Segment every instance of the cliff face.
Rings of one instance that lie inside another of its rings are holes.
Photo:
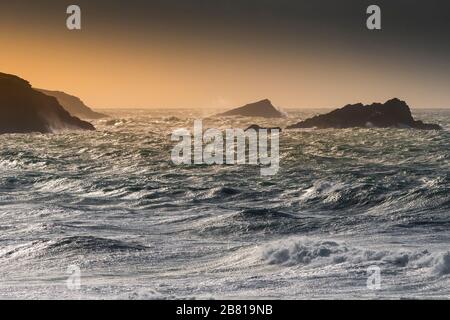
[[[89,107],[85,105],[83,101],[77,97],[63,92],[57,91],[53,91],[41,89],[34,89],[41,92],[49,96],[55,97],[64,109],[68,111],[72,115],[78,117],[82,119],[99,119],[107,117],[106,115],[93,111]]]
[[[328,128],[342,128],[365,127],[374,127],[385,128],[389,127],[422,129],[427,130],[441,130],[442,128],[436,124],[426,124],[421,121],[417,121],[413,119],[409,106],[403,101],[395,98],[383,104],[379,103],[375,103],[370,105],[356,104],[352,105],[348,105],[340,109],[335,110],[327,114],[313,117],[289,127],[287,129],[302,128],[317,128],[321,129]]]
[[[59,104],[56,98],[50,97],[42,93],[32,89],[31,85],[26,81],[16,76],[0,73],[0,134],[7,133],[29,133],[33,132],[50,133],[55,131],[68,129],[75,130],[95,130],[95,128],[89,123],[72,116]]]
[[[242,107],[236,108],[216,116],[238,116],[255,117],[276,118],[280,118],[285,116],[283,113],[276,109],[268,99],[253,103],[249,104]]]

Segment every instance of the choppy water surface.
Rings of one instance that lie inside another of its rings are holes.
[[[170,160],[171,143],[169,135],[174,128],[192,128],[193,120],[203,116],[193,111],[137,111],[111,111],[112,119],[96,121],[97,132],[0,136],[0,298],[123,298],[127,299],[170,298],[438,298],[450,298],[450,111],[417,111],[416,117],[440,124],[446,128],[443,132],[391,129],[313,130],[284,131],[280,138],[281,168],[276,176],[261,178],[258,166],[174,166]],[[207,121],[207,126],[222,128],[244,127],[253,123],[286,126],[317,112],[311,111],[290,112],[290,119],[269,122],[257,119]],[[82,274],[81,290],[69,290],[66,285],[67,269],[71,265],[80,266]],[[374,265],[381,267],[381,291],[367,290],[367,268]]]

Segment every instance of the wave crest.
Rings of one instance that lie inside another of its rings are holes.
[[[327,265],[345,264],[351,268],[359,267],[363,268],[374,264],[391,268],[409,268],[413,270],[418,270],[425,269],[431,275],[444,276],[450,274],[450,251],[445,252],[436,252],[432,253],[427,250],[419,251],[369,250],[349,246],[343,243],[332,241],[319,241],[297,240],[293,239],[290,241],[279,241],[271,244],[263,248],[261,254],[262,260],[266,263],[272,265],[278,265],[288,267],[301,265],[306,266],[306,265],[319,266],[323,267]]]

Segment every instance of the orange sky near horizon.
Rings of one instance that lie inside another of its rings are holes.
[[[1,32],[0,72],[15,74],[31,82],[34,87],[62,91],[78,96],[93,108],[220,108],[227,109],[265,98],[271,99],[275,106],[288,108],[317,107],[338,107],[350,103],[361,102],[365,103],[380,102],[396,97],[406,100],[412,107],[450,107],[450,96],[448,84],[434,67],[418,66],[414,60],[407,57],[399,61],[389,56],[381,56],[375,52],[371,55],[353,53],[350,47],[332,44],[308,45],[308,39],[299,39],[300,44],[304,40],[305,46],[291,47],[278,45],[268,46],[257,39],[252,43],[245,37],[231,41],[202,37],[198,35],[180,35],[172,31],[148,33],[144,42],[139,36],[122,31],[97,28],[96,33],[66,30],[63,25],[58,30],[50,30],[31,24],[26,26],[10,21],[2,21],[8,24],[9,33]]]

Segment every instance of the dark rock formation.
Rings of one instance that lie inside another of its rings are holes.
[[[282,128],[278,127],[262,127],[256,124],[254,124],[248,127],[248,128],[243,131],[246,131],[252,129],[256,131],[261,130],[268,130],[266,131],[271,132],[273,130],[279,130],[277,131],[282,132]]]
[[[411,128],[427,130],[441,130],[442,128],[436,124],[426,124],[421,121],[417,121],[413,119],[409,106],[403,101],[395,98],[383,104],[379,103],[374,103],[370,105],[356,104],[352,105],[348,105],[340,109],[335,110],[327,114],[313,117],[288,127],[287,129],[304,128],[317,128],[321,129],[328,128],[342,128],[365,127],[372,127],[385,128],[389,127],[400,128]]]
[[[77,130],[95,130],[95,128],[89,123],[72,116],[62,107],[54,97],[50,97],[38,91],[34,90],[28,82],[16,76],[0,73],[0,134],[7,133],[29,133],[33,132],[48,133],[60,130],[68,129]]]
[[[239,108],[233,109],[224,113],[219,114],[216,116],[238,116],[255,117],[276,118],[280,118],[286,116],[272,105],[271,101],[267,99],[258,102],[252,103]]]
[[[72,115],[82,119],[97,119],[106,118],[107,116],[103,114],[95,112],[85,105],[81,99],[75,96],[70,95],[66,93],[58,91],[52,91],[41,89],[35,89],[49,96],[55,97],[64,109],[68,111]]]

